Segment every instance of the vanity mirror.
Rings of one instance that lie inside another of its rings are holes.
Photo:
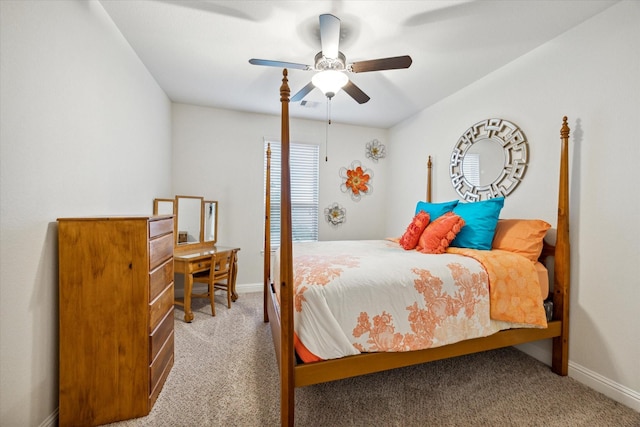
[[[218,202],[211,200],[204,200],[204,198],[199,196],[184,196],[180,195],[172,199],[158,198],[154,199],[153,212],[154,215],[161,215],[174,214],[175,234],[175,246],[176,250],[210,247],[215,245],[217,241],[217,230]]]
[[[204,239],[205,242],[211,242],[215,243],[217,239],[217,217],[218,205],[217,201],[209,201],[205,200],[203,203]]]
[[[470,202],[508,195],[512,192],[523,178],[528,160],[528,147],[526,139],[522,131],[514,124],[505,120],[493,118],[476,123],[464,132],[455,145],[451,157],[449,169],[452,184],[462,199]]]
[[[153,211],[154,215],[175,215],[175,199],[167,199],[155,198],[154,203]]]
[[[203,198],[194,196],[176,196],[177,228],[177,244],[180,245],[194,243],[198,243],[202,241],[202,220]]]

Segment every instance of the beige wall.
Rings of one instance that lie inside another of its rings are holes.
[[[455,198],[456,194],[448,179],[448,158],[456,141],[469,126],[483,119],[494,117],[508,119],[522,128],[530,144],[530,164],[523,182],[507,200],[501,216],[515,218],[542,218],[555,225],[559,160],[559,132],[563,115],[568,116],[572,131],[570,162],[572,273],[570,360],[570,375],[640,411],[640,331],[637,327],[640,309],[640,222],[640,203],[635,190],[637,160],[640,156],[640,146],[635,137],[640,111],[640,2],[626,1],[618,4],[399,125],[391,129],[390,187],[407,188],[406,192],[388,192],[387,231],[399,233],[410,219],[415,201],[422,195],[424,176],[421,161],[428,155],[434,155],[434,199],[443,201]],[[544,360],[550,360],[548,345],[528,345],[526,350]]]
[[[264,152],[264,139],[280,140],[280,117],[252,114],[173,103],[173,189],[176,194],[201,196],[219,201],[218,245],[242,247],[238,257],[239,268],[238,285],[262,284],[263,264],[264,180],[263,174]],[[347,220],[342,226],[334,228],[328,225],[322,216],[319,220],[319,236],[320,240],[383,238],[386,203],[387,162],[384,158],[377,163],[365,158],[365,144],[375,138],[387,145],[388,130],[336,124],[331,124],[328,161],[325,162],[325,149],[326,129],[325,123],[306,120],[292,120],[290,139],[295,142],[320,145],[320,177],[319,202],[322,211],[336,201],[347,210]],[[340,191],[341,179],[338,172],[341,167],[349,167],[354,160],[360,160],[363,166],[373,171],[373,192],[357,202],[352,201],[349,195]],[[278,97],[279,81],[274,81],[274,97]]]
[[[57,218],[67,216],[151,213],[153,196],[170,190],[171,169],[170,124],[170,103],[98,2],[76,1],[35,2],[2,0],[0,4],[0,96],[0,204],[0,426],[54,425],[58,401]]]

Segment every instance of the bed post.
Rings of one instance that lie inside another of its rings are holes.
[[[428,156],[427,169],[427,188],[426,201],[430,203],[431,201],[432,203],[432,163],[431,156]]]
[[[291,217],[290,170],[289,100],[290,90],[287,77],[287,69],[284,69],[282,83],[280,90],[282,111],[281,116],[281,215],[280,264],[281,334],[281,362],[280,366],[281,392],[281,425],[291,427],[294,423],[294,403],[295,389],[294,372],[293,315],[294,294],[293,288],[292,230]]]
[[[568,373],[568,346],[569,324],[569,315],[570,259],[569,220],[569,156],[568,147],[570,130],[567,123],[567,118],[565,115],[560,133],[561,137],[561,149],[557,225],[557,232],[554,261],[554,274],[553,295],[554,311],[553,318],[562,321],[561,336],[553,338],[552,363],[552,371],[565,377]]]
[[[268,142],[266,154],[266,168],[265,191],[265,225],[264,248],[264,284],[263,295],[264,317],[264,323],[269,322],[268,312],[267,308],[269,296],[270,276],[270,260],[271,254],[270,231],[270,179],[271,153],[270,144]]]

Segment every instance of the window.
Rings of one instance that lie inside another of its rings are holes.
[[[290,143],[291,202],[292,228],[292,241],[318,241],[319,191],[319,145]],[[266,152],[267,144],[271,145],[271,184],[270,229],[271,248],[278,247],[280,242],[280,230],[281,220],[280,216],[281,174],[281,146],[279,141],[265,141],[264,147]],[[266,183],[266,155],[265,157],[264,167]]]

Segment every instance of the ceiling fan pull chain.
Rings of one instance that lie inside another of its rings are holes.
[[[329,126],[331,123],[331,98],[327,96],[327,120],[326,124],[325,143],[325,162],[328,162],[328,150],[329,130]]]

